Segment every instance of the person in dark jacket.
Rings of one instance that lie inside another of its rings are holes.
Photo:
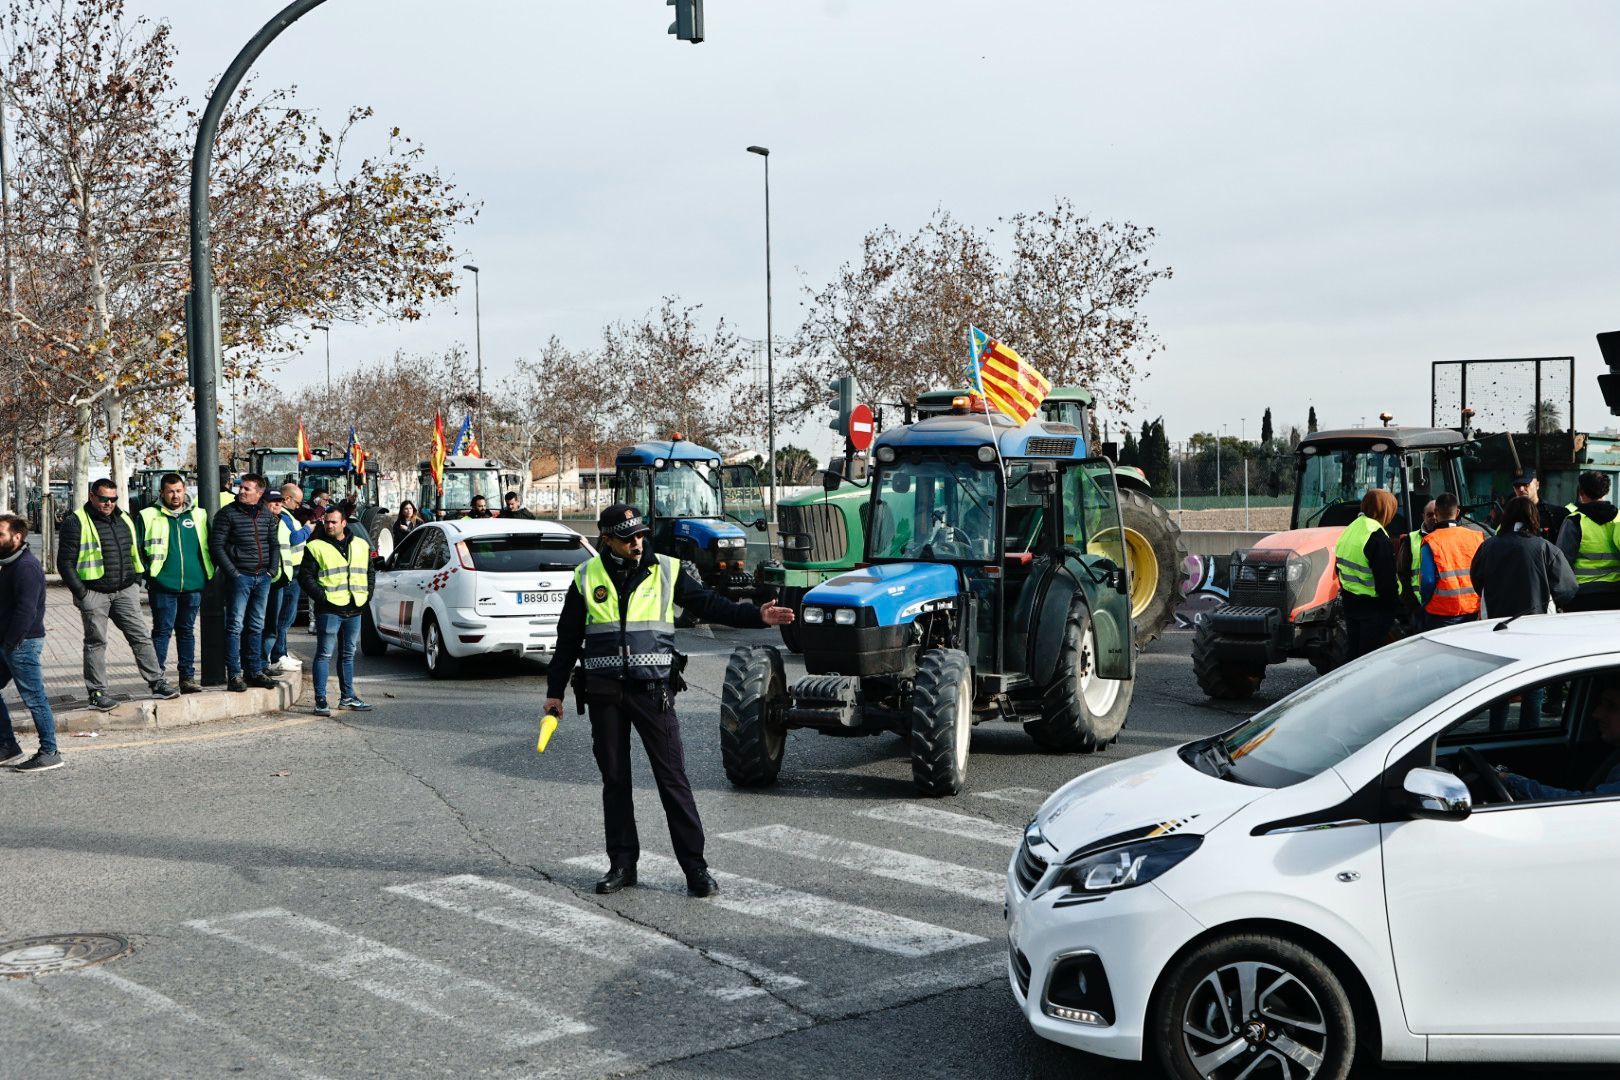
[[[37,753],[18,763],[24,754],[12,727],[8,710],[0,698],[0,765],[13,765],[17,771],[28,773],[59,769],[63,764],[56,739],[54,716],[44,684],[40,660],[45,636],[46,583],[43,568],[26,545],[27,520],[11,514],[0,517],[0,687],[12,681],[33,719],[39,742]]]
[[[1572,569],[1561,551],[1541,537],[1542,528],[1536,506],[1527,496],[1511,498],[1504,511],[1501,530],[1482,544],[1472,559],[1469,578],[1481,598],[1483,618],[1500,618],[1548,613],[1554,603],[1566,605],[1576,594],[1577,584]],[[1538,687],[1523,696],[1519,727],[1526,729],[1535,728],[1545,694]],[[1506,730],[1509,702],[1504,700],[1491,707],[1491,730]]]
[[[1514,474],[1511,480],[1511,497],[1526,497],[1534,504],[1541,526],[1541,537],[1551,542],[1557,543],[1563,524],[1570,512],[1567,508],[1539,500],[1539,479],[1534,468],[1525,468]]]
[[[793,611],[769,601],[762,607],[731,601],[710,590],[681,569],[679,561],[654,553],[644,541],[649,528],[637,509],[617,503],[601,512],[599,524],[604,550],[577,569],[560,616],[556,650],[548,670],[547,714],[561,716],[563,696],[577,661],[582,663],[592,729],[593,749],[602,777],[608,872],[594,887],[605,895],[635,884],[639,842],[634,818],[629,736],[632,726],[641,737],[662,801],[676,858],[685,875],[689,896],[706,897],[720,890],[704,858],[704,833],[686,773],[671,680],[680,674],[674,646],[674,606],[701,619],[748,629],[793,622]]]
[[[374,588],[375,571],[367,538],[348,531],[346,518],[341,507],[331,506],[326,511],[321,532],[309,538],[298,572],[299,585],[309,598],[316,622],[317,646],[312,673],[316,716],[331,716],[327,695],[328,675],[335,650],[339,655],[340,708],[365,712],[373,707],[358,697],[353,686],[354,664],[362,613]]]
[[[415,504],[410,500],[403,500],[400,504],[399,510],[393,523],[390,527],[396,548],[411,531],[423,523],[423,519]]]
[[[508,491],[504,497],[505,507],[501,513],[502,518],[533,520],[535,515],[521,504],[517,491]]]
[[[1578,588],[1574,597],[1560,608],[1567,611],[1614,610],[1620,607],[1620,548],[1617,544],[1616,523],[1617,508],[1608,500],[1610,481],[1605,474],[1588,470],[1577,477],[1577,508],[1565,520],[1557,536],[1557,545],[1573,569]]]
[[[1359,517],[1346,528],[1335,548],[1335,559],[1348,635],[1348,659],[1355,659],[1387,643],[1400,607],[1400,592],[1397,578],[1394,547],[1386,529],[1397,513],[1397,500],[1388,490],[1371,489],[1362,497]]]
[[[264,505],[265,479],[258,474],[248,473],[240,478],[237,497],[215,514],[210,531],[210,551],[226,591],[226,662],[229,690],[243,692],[250,686],[274,688],[278,683],[263,671],[262,637],[271,583],[280,571],[279,512]]]
[[[486,497],[476,494],[471,501],[471,507],[464,517],[472,519],[488,519],[496,516],[488,509]]]
[[[90,501],[61,520],[56,567],[80,611],[84,634],[83,651],[84,674],[91,708],[110,712],[118,703],[108,694],[105,658],[108,621],[114,622],[129,644],[141,675],[156,699],[178,698],[180,692],[166,682],[140,608],[140,583],[147,571],[136,541],[136,527],[132,518],[118,507],[118,490],[111,479],[102,478],[89,485]]]

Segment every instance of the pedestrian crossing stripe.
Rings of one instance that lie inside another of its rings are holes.
[[[918,828],[943,834],[1002,846],[1010,849],[1016,847],[1022,839],[1022,829],[969,815],[942,810],[935,807],[908,802],[882,805],[857,812],[857,815],[893,824]]]
[[[975,797],[1029,807],[1033,809],[1043,803],[1050,793],[1035,789],[1020,787],[1002,789],[972,793]]]
[[[815,833],[784,825],[771,825],[721,835],[721,839],[792,857],[797,857],[832,865],[882,878],[944,891],[988,903],[999,904],[1005,899],[1005,879],[1003,874],[966,867],[926,857]]]

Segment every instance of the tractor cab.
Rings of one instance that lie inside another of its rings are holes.
[[[442,475],[442,492],[435,481],[432,463],[424,460],[418,466],[418,506],[425,517],[446,520],[463,517],[472,510],[474,498],[483,497],[489,510],[498,512],[503,505],[503,493],[518,486],[511,483],[511,474],[503,474],[501,464],[495,460],[469,455],[449,455],[444,459]]]
[[[1298,449],[1298,478],[1292,522],[1294,529],[1348,526],[1359,514],[1359,503],[1366,491],[1379,487],[1396,495],[1398,513],[1387,529],[1392,536],[1408,532],[1413,522],[1421,523],[1423,507],[1438,495],[1450,491],[1466,506],[1469,501],[1461,472],[1465,439],[1457,430],[1425,428],[1381,428],[1318,432],[1304,437]]]
[[[322,492],[329,495],[333,504],[351,503],[350,529],[369,540],[374,556],[385,557],[392,552],[393,540],[387,508],[379,505],[379,475],[374,471],[368,471],[364,479],[342,458],[302,460],[298,464],[296,480],[303,492],[306,503]]]
[[[668,441],[638,443],[621,449],[616,456],[614,486],[616,500],[638,508],[647,517],[653,551],[687,561],[705,584],[735,598],[756,595],[748,551],[751,530],[763,537],[767,528],[759,477],[752,464],[725,465],[718,453],[687,441],[677,433]]]
[[[301,483],[300,464],[297,447],[266,448],[254,447],[249,454],[249,470],[265,477],[269,487],[278,488],[287,483]]]
[[[1066,424],[1025,423],[981,414],[936,416],[880,435],[874,446],[863,564],[813,587],[803,596],[801,641],[807,676],[788,688],[776,649],[745,646],[732,656],[721,712],[738,722],[721,726],[727,775],[741,787],[769,783],[778,773],[786,728],[808,728],[839,736],[895,732],[911,739],[914,782],[927,795],[955,794],[964,782],[971,725],[991,718],[1022,722],[1037,744],[1050,749],[1091,751],[1116,738],[1128,707],[1134,660],[1126,551],[1117,491],[1108,461],[1083,457],[1083,443]]]

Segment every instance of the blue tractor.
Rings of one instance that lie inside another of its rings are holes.
[[[724,465],[720,454],[684,439],[678,432],[667,441],[643,442],[620,449],[615,459],[615,499],[641,509],[647,518],[653,551],[681,559],[706,585],[734,598],[751,598],[758,594],[749,551],[762,545],[767,529],[757,472],[752,465]],[[750,531],[759,534],[755,545],[750,545]]]
[[[779,650],[768,646],[739,647],[729,661],[721,700],[721,742],[725,774],[738,787],[772,784],[783,762],[786,730],[804,727],[831,735],[897,734],[909,740],[914,783],[923,795],[955,795],[965,783],[971,727],[993,718],[1020,723],[1043,750],[1090,752],[1117,739],[1131,698],[1134,652],[1126,543],[1112,464],[1105,458],[1086,458],[1082,431],[1069,424],[1038,420],[1020,426],[1005,417],[976,414],[965,400],[952,412],[887,432],[874,443],[863,563],[812,588],[802,598],[800,641],[807,674],[788,687]]]

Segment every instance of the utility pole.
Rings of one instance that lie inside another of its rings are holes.
[[[779,481],[777,466],[774,415],[774,347],[772,323],[772,273],[769,186],[769,148],[752,144],[745,150],[762,157],[764,164],[765,264],[766,302],[766,339],[768,458],[768,474],[770,478],[770,504],[769,519],[771,527],[776,525],[777,488]]]
[[[473,273],[475,284],[475,346],[476,368],[476,403],[473,411],[480,419],[483,399],[482,392],[481,322],[481,309],[480,288],[481,274],[478,265],[466,264],[462,268]],[[559,460],[559,474],[562,465]]]
[[[14,313],[17,307],[11,236],[10,170],[10,152],[5,113],[6,102],[4,76],[0,72],[0,240],[3,244],[3,269],[7,308]],[[26,479],[20,424],[12,427],[12,448],[14,469],[12,511],[26,517],[27,502]],[[7,368],[21,371],[19,323],[11,317],[9,329],[10,347]],[[42,518],[46,486],[41,480]]]

